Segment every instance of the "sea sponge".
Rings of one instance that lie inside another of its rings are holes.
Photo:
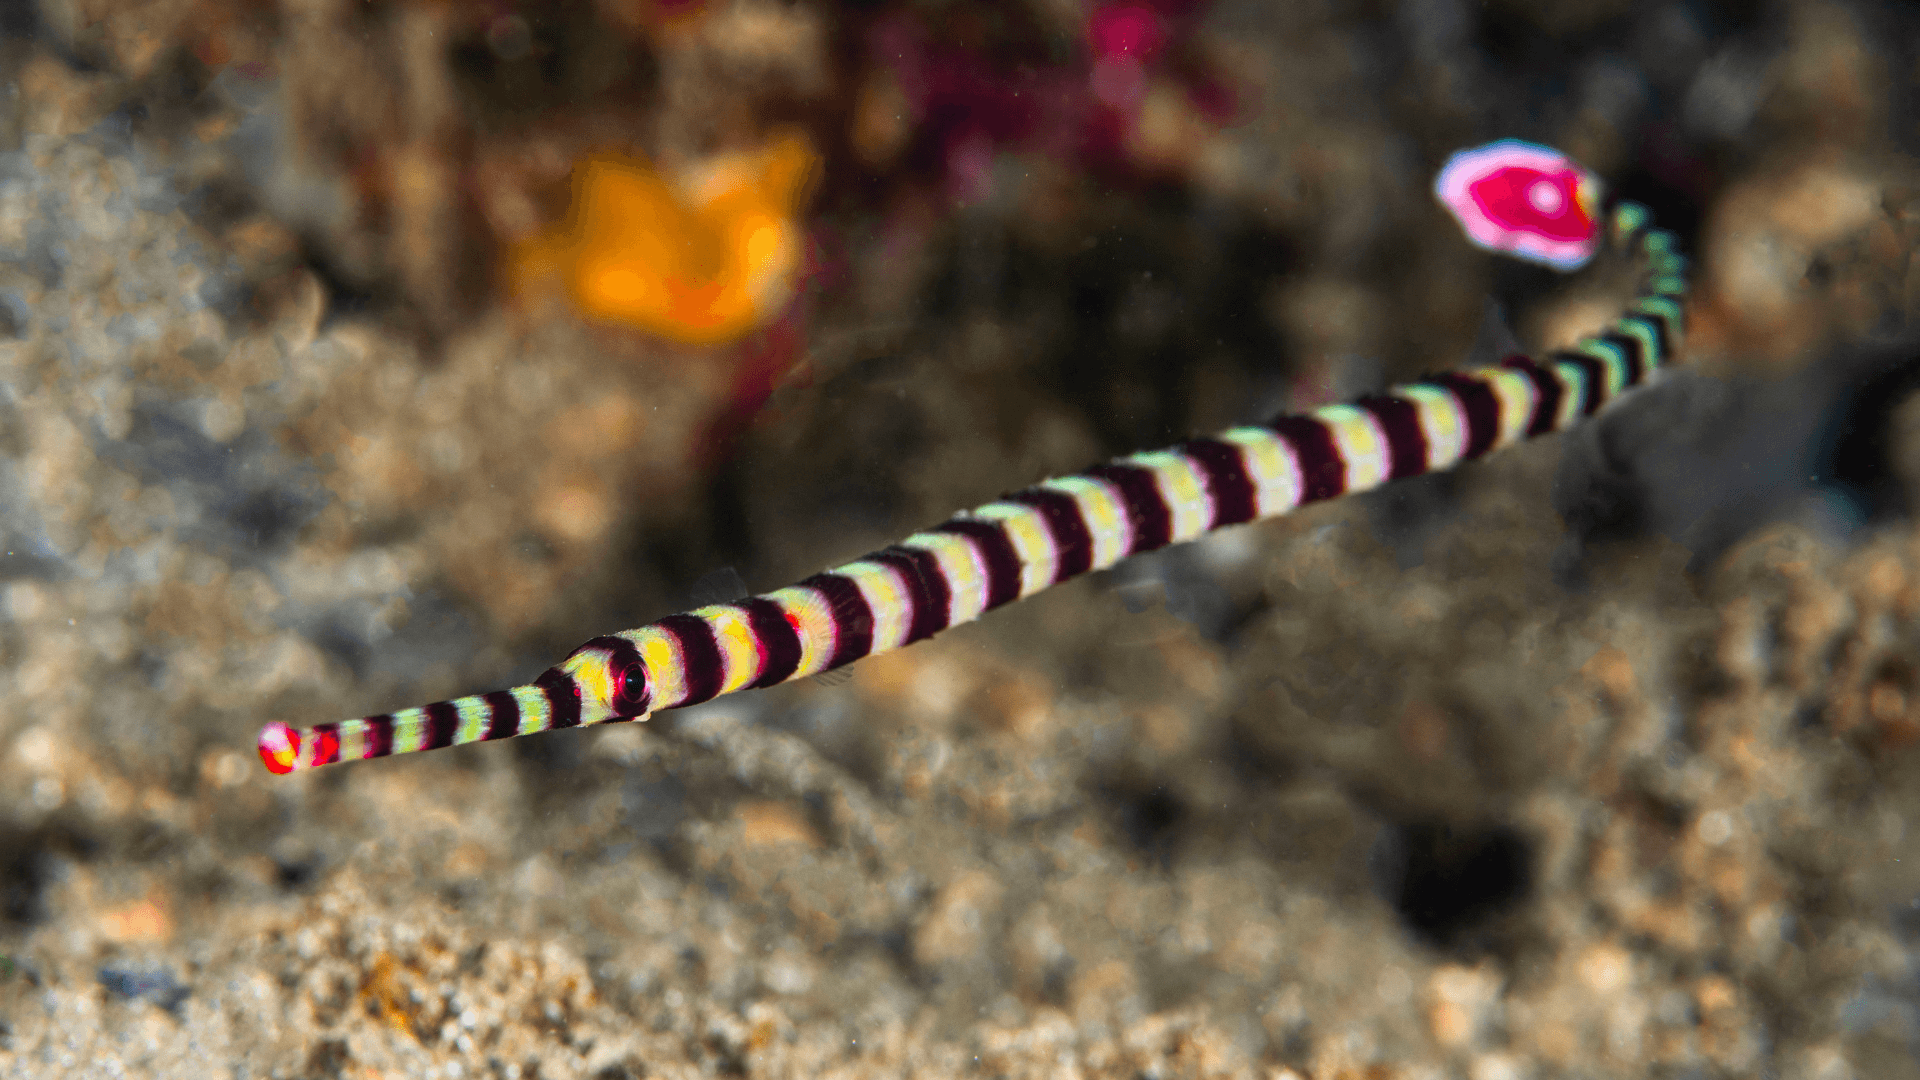
[[[641,159],[605,153],[588,156],[575,167],[572,203],[565,223],[518,246],[511,255],[513,286],[525,297],[558,281],[574,306],[589,318],[623,324],[693,345],[731,342],[778,313],[789,298],[802,261],[804,235],[796,216],[818,159],[802,136],[784,133],[757,150],[716,156],[672,176]]]

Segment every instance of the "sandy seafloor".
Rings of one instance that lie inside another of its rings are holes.
[[[348,174],[313,129],[387,33],[426,50],[460,5],[377,5],[338,51],[318,31],[351,5],[89,5],[75,0],[0,23],[0,669],[0,1076],[280,1077],[1049,1076],[1898,1078],[1920,1074],[1920,541],[1906,512],[1920,475],[1909,394],[1915,201],[1912,24],[1891,7],[1822,3],[1530,5],[1216,5],[1191,32],[1244,79],[1240,115],[1152,184],[1080,187],[1009,151],[988,193],[896,212],[905,242],[816,191],[820,228],[841,230],[846,265],[807,327],[811,376],[786,383],[716,455],[699,441],[728,392],[727,356],[506,306],[460,281],[459,248],[401,188],[386,218],[321,213]],[[1490,294],[1506,298],[1528,342],[1559,335],[1605,300],[1494,269],[1426,201],[1427,168],[1450,147],[1506,133],[1559,141],[1612,175],[1651,171],[1677,192],[1701,276],[1685,373],[1580,433],[1540,441],[1461,471],[1261,524],[1070,584],[852,672],[627,724],[274,778],[252,753],[259,723],[333,720],[523,681],[583,639],[693,605],[697,581],[724,567],[768,590],[1052,472],[1461,361]],[[728,77],[776,80],[867,9],[714,3],[709,18],[758,28],[771,60]],[[266,67],[179,60],[195,20],[271,9]],[[663,145],[714,69],[661,60]]]

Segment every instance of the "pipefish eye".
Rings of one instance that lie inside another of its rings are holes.
[[[637,715],[645,711],[647,688],[645,665],[636,656],[622,660],[616,660],[610,663],[611,677],[611,704],[618,715]]]
[[[592,639],[571,652],[561,666],[575,671],[577,679],[593,697],[604,696],[604,704],[617,716],[635,716],[647,711],[648,683],[645,664],[633,643],[622,636],[607,635]],[[583,662],[576,663],[576,658],[584,658]]]

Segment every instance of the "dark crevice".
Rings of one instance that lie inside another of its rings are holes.
[[[1528,839],[1509,826],[1494,824],[1467,826],[1441,821],[1418,821],[1386,829],[1372,859],[1376,884],[1412,934],[1431,945],[1449,949],[1471,944],[1469,939],[1496,917],[1517,907],[1531,891],[1533,851]]]

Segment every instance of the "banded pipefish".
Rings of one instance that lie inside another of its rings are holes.
[[[1435,180],[1435,193],[1477,245],[1568,271],[1585,264],[1605,242],[1636,264],[1639,285],[1625,312],[1605,330],[1540,359],[1514,355],[1494,366],[1444,373],[1359,399],[1126,457],[1017,491],[862,558],[769,594],[704,607],[589,641],[528,685],[300,730],[272,721],[259,733],[259,755],[274,773],[593,724],[647,718],[651,713],[834,670],[876,653],[897,649],[1084,573],[1222,528],[1286,513],[1300,506],[1455,466],[1529,438],[1567,430],[1655,376],[1671,359],[1684,331],[1685,259],[1643,206],[1623,200],[1601,213],[1597,178],[1550,148],[1506,139],[1455,155]]]

